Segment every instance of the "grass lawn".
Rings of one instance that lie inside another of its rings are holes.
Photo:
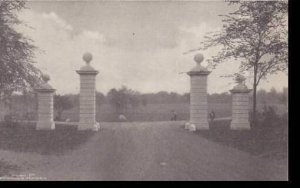
[[[11,127],[0,125],[0,150],[7,150],[19,152],[33,152],[38,153],[44,155],[60,155],[66,152],[74,149],[80,145],[86,142],[94,133],[93,131],[77,131],[76,127],[71,126],[57,125],[55,130],[35,130],[35,124],[28,124],[26,125],[16,125]]]
[[[95,132],[91,131],[77,131],[77,126],[63,125],[56,125],[56,130],[35,130],[35,124],[21,124],[10,126],[0,125],[0,150],[6,150],[18,152],[30,152],[37,153],[43,155],[61,155],[76,148],[87,141],[88,139],[92,137]],[[9,176],[13,174],[18,174],[20,167],[14,164],[11,164],[4,160],[0,157],[0,177],[5,176]]]
[[[287,126],[285,122],[279,121],[272,125],[267,125],[263,123],[257,127],[250,130],[229,130],[230,120],[224,120],[222,121],[217,121],[210,125],[210,130],[204,131],[196,131],[196,133],[212,141],[228,146],[262,157],[270,159],[281,160],[287,160],[288,139],[288,135]]]
[[[8,163],[5,161],[1,159],[0,160],[0,177],[4,176],[8,176],[14,173],[14,172],[18,172],[20,169],[21,168],[16,165],[13,165]]]

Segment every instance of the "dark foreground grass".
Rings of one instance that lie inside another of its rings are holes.
[[[76,126],[62,125],[57,125],[55,130],[35,130],[35,125],[31,124],[23,125],[5,126],[0,126],[0,150],[7,150],[19,152],[32,152],[44,155],[61,155],[76,148],[87,141],[95,133],[92,131],[77,131]]]
[[[7,162],[1,159],[0,160],[0,177],[4,176],[8,176],[13,174],[11,173],[18,172],[20,171],[20,167],[16,165],[10,164]],[[1,182],[1,178],[0,180]]]
[[[264,158],[280,160],[287,160],[287,153],[288,144],[287,146],[288,138],[287,140],[288,135],[286,122],[279,121],[271,126],[266,124],[266,122],[261,124],[257,127],[253,128],[250,130],[229,130],[230,120],[224,120],[222,121],[216,121],[210,125],[210,130],[204,131],[197,131],[196,133],[210,140],[218,143],[224,145],[232,147]]]

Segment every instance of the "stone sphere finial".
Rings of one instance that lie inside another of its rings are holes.
[[[201,63],[204,59],[204,58],[203,54],[199,53],[200,54],[196,54],[194,57],[194,60],[199,66]]]
[[[237,74],[235,78],[235,81],[240,84],[243,83],[246,79],[247,78],[240,74]]]
[[[42,77],[43,81],[47,83],[50,79],[50,76],[47,74],[43,74]]]
[[[83,55],[83,60],[87,63],[85,64],[89,64],[91,61],[93,57],[91,53],[87,52]]]

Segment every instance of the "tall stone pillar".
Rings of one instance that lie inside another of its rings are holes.
[[[43,75],[42,78],[44,81],[44,83],[39,87],[35,89],[37,93],[38,101],[38,121],[36,127],[37,130],[51,130],[55,129],[55,125],[53,119],[53,95],[55,91],[48,83],[48,82],[50,79],[51,78],[47,75]]]
[[[207,76],[211,73],[205,67],[201,66],[201,62],[202,62],[204,58],[202,54],[199,54],[195,55],[194,59],[197,65],[187,73],[190,77],[190,124],[191,124],[195,125],[196,129],[209,129],[208,118],[208,114],[207,93]]]
[[[249,116],[249,93],[251,90],[250,88],[249,90],[245,84],[245,77],[239,74],[236,78],[237,85],[231,90],[230,91],[232,94],[232,119],[230,127],[231,129],[240,130],[248,130],[250,129]]]
[[[96,119],[96,76],[99,72],[93,68],[90,64],[90,62],[92,59],[92,54],[88,53],[83,54],[83,59],[86,63],[85,67],[84,65],[81,69],[76,71],[80,76],[80,120],[78,128],[78,130],[91,130],[98,131],[100,127],[98,122],[97,124]]]

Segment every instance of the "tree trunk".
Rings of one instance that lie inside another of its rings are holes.
[[[252,106],[253,104],[252,115],[252,126],[256,126],[256,121],[257,123],[256,118],[256,97],[257,83],[256,85],[257,79],[257,68],[258,67],[254,66],[254,75],[253,90],[253,102]]]

